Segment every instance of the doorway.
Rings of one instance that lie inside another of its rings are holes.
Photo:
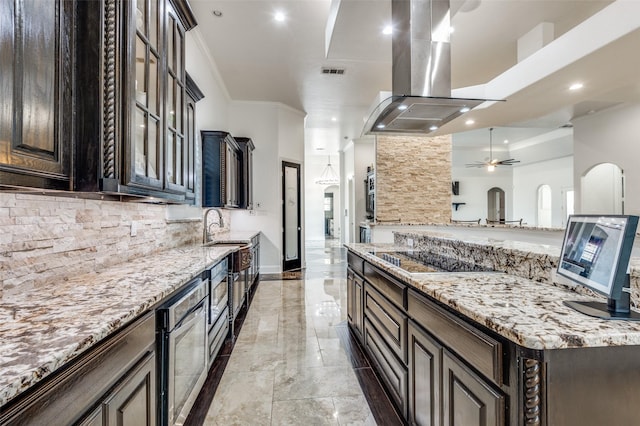
[[[324,235],[325,239],[339,238],[341,226],[339,213],[340,211],[340,185],[330,185],[323,190],[324,199],[323,205],[324,215]]]
[[[334,200],[333,193],[329,192],[324,192],[324,231],[325,239],[330,239],[334,238]]]
[[[300,168],[300,164],[283,161],[282,163],[283,229],[283,271],[289,271],[301,269],[301,211]]]
[[[505,192],[501,188],[495,187],[490,189],[487,193],[488,210],[487,221],[490,222],[499,222],[503,223],[505,220]]]
[[[624,174],[622,169],[616,165],[611,163],[603,163],[595,166],[588,170],[581,180],[581,213],[588,214],[624,214]]]
[[[552,193],[551,188],[548,184],[543,184],[538,188],[537,195],[537,226],[541,228],[552,228]]]

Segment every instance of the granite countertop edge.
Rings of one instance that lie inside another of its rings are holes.
[[[168,249],[156,254],[120,263],[103,271],[80,275],[67,280],[62,280],[54,285],[35,285],[26,291],[6,293],[0,297],[0,407],[5,405],[18,395],[38,383],[63,366],[152,309],[166,297],[236,250],[234,246],[219,246],[205,247],[199,243],[193,245]],[[260,232],[244,231],[220,234],[215,237],[215,241],[248,243]]]
[[[537,282],[502,272],[424,273],[409,273],[371,254],[377,250],[390,251],[406,251],[408,247],[401,247],[390,244],[354,243],[345,245],[351,251],[413,288],[522,347],[535,350],[547,350],[590,347],[640,345],[640,322],[608,321],[586,316],[564,305],[563,300],[593,300],[600,297],[580,294],[568,288],[547,283]]]

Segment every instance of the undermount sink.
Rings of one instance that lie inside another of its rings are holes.
[[[242,246],[246,244],[246,243],[235,242],[231,241],[209,241],[209,242],[202,244],[206,247],[219,246]]]
[[[229,247],[234,246],[238,248],[238,250],[234,251],[231,255],[230,269],[234,272],[239,272],[249,268],[252,260],[251,245],[243,242],[225,241],[219,241],[213,240],[203,244],[204,247],[226,246]]]

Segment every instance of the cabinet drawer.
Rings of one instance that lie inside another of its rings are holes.
[[[375,289],[384,295],[399,307],[406,308],[405,299],[406,285],[399,282],[387,274],[370,264],[365,262],[364,267],[364,278],[368,281],[375,287]]]
[[[365,347],[372,360],[377,366],[376,370],[383,380],[392,398],[401,411],[402,416],[406,418],[407,408],[407,368],[395,357],[393,353],[385,343],[383,339],[369,320],[365,318],[364,323]]]
[[[225,340],[229,328],[228,313],[228,308],[225,308],[221,315],[217,319],[213,326],[208,330],[208,340],[209,366],[212,363]]]
[[[443,343],[458,354],[481,373],[498,385],[502,384],[503,363],[501,343],[439,307],[422,296],[411,290],[408,294],[408,315]]]
[[[351,269],[357,273],[362,276],[364,276],[364,260],[358,256],[351,252],[348,252],[347,256],[348,258],[348,264]]]
[[[407,331],[406,333],[407,319],[405,314],[386,300],[384,296],[375,290],[369,283],[365,283],[364,314],[371,322],[396,356],[406,364],[407,360],[406,341]]]

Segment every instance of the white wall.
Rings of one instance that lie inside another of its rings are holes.
[[[514,166],[513,173],[513,218],[522,218],[524,223],[533,227],[538,226],[537,211],[537,204],[538,188],[545,183],[551,187],[552,195],[551,205],[552,209],[552,227],[561,228],[565,226],[566,213],[563,208],[564,191],[573,187],[573,156],[550,160],[522,166]]]
[[[228,107],[230,99],[227,89],[219,74],[214,60],[206,47],[198,28],[197,27],[186,33],[185,41],[186,45],[186,70],[204,95],[204,98],[196,103],[196,147],[195,158],[197,166],[196,197],[196,205],[200,207],[202,199],[201,146],[200,130],[223,130],[228,128]]]
[[[581,191],[581,212],[588,214],[623,214],[623,197],[622,170],[616,165],[609,163],[603,163],[597,165],[590,169],[581,179],[580,185]]]
[[[203,93],[205,97],[197,103],[196,121],[198,142],[197,162],[200,162],[201,155],[200,130],[217,130],[230,131],[234,136],[251,137],[256,147],[254,154],[254,211],[236,210],[230,211],[231,230],[262,230],[261,247],[261,268],[264,273],[277,273],[282,271],[282,249],[281,164],[283,160],[301,164],[301,188],[304,188],[304,113],[278,103],[232,101],[224,83],[219,74],[214,60],[206,46],[197,27],[186,35],[186,65],[187,71]],[[303,243],[302,258],[304,262],[304,190],[301,205],[303,229],[302,234]],[[198,188],[198,198],[202,189]]]
[[[218,73],[216,64],[205,45],[197,26],[192,30],[186,33],[186,70],[203,93],[205,97],[197,103],[196,113],[197,117],[197,127],[202,130],[224,130],[228,128],[228,106],[231,100],[223,81]]]
[[[581,205],[581,191],[578,184],[585,173],[595,165],[603,163],[613,163],[623,169],[625,177],[625,214],[640,214],[640,169],[637,165],[640,157],[640,103],[634,103],[612,108],[574,120],[574,181],[576,185],[576,213]]]
[[[351,141],[343,150],[341,157],[341,177],[342,181],[347,183],[341,187],[343,211],[341,214],[341,219],[342,237],[341,242],[346,243],[358,242],[357,233],[355,233],[356,222],[355,207],[355,199],[357,192],[357,182],[355,179],[355,166],[354,162],[355,148],[353,141]]]
[[[487,201],[487,193],[491,188],[496,187],[501,188],[505,193],[505,198],[506,220],[516,220],[521,218],[514,216],[513,211],[512,169],[507,166],[503,167],[497,167],[494,172],[489,172],[483,168],[474,168],[454,167],[451,172],[453,181],[459,181],[459,196],[452,195],[451,199],[452,203],[458,202],[467,204],[459,206],[457,212],[452,206],[452,220],[474,220],[481,219],[484,224],[488,214]]]
[[[352,140],[343,151],[344,166],[342,170],[343,182],[347,182],[351,177],[353,186],[352,203],[348,198],[347,189],[343,188],[343,204],[342,219],[344,232],[342,241],[347,242],[359,242],[359,224],[366,219],[366,205],[365,182],[367,171],[367,167],[375,166],[375,136],[365,136],[358,139]],[[351,213],[352,223],[348,223],[348,217],[345,217],[345,209],[347,209],[347,213]],[[353,206],[353,212],[349,212],[351,203]],[[353,241],[351,241],[351,235],[353,235]]]
[[[358,231],[358,224],[366,219],[366,205],[365,182],[367,174],[367,167],[373,166],[375,171],[375,136],[366,136],[354,141],[355,148],[354,155],[354,176],[355,208],[355,219],[356,231]]]
[[[315,184],[315,180],[320,177],[327,166],[328,162],[328,156],[308,155],[305,158],[305,207],[305,224],[306,240],[311,241],[320,241],[325,239],[324,228],[324,194],[327,189],[331,189],[326,185]],[[340,222],[341,216],[340,208],[341,204],[340,191],[334,195],[334,230],[336,231],[342,227]],[[331,164],[333,169],[337,176],[340,176],[340,170],[339,155],[333,154],[331,160]]]
[[[229,131],[235,136],[251,138],[255,144],[253,169],[254,173],[254,211],[238,210],[231,211],[231,230],[262,230],[261,243],[261,268],[263,273],[278,273],[282,271],[282,194],[281,169],[283,160],[303,164],[303,131],[304,115],[283,105],[275,103],[234,101],[229,104]],[[304,188],[304,168],[301,168],[301,188]],[[302,256],[304,252],[304,232],[303,234]],[[304,203],[301,209],[304,215]]]

